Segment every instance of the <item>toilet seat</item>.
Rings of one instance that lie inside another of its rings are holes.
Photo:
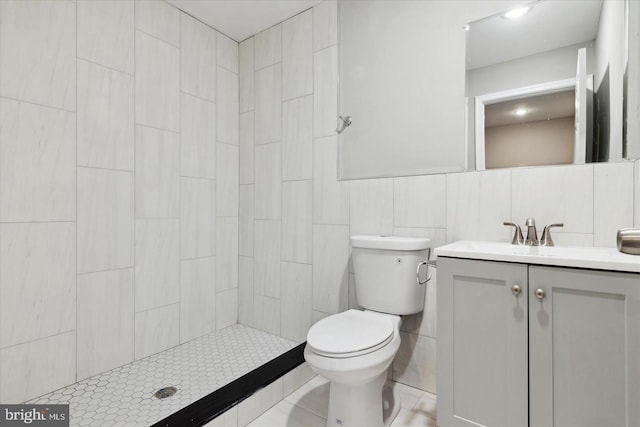
[[[391,319],[384,315],[356,310],[350,310],[322,319],[310,328],[307,338],[307,346],[315,353],[322,356],[337,358],[345,358],[359,356],[373,352],[387,345],[392,339],[394,335],[394,325]]]

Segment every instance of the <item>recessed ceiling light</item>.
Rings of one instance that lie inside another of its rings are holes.
[[[504,18],[511,19],[515,19],[520,17],[527,13],[530,9],[530,7],[526,6],[522,7],[511,10],[507,12],[503,15]]]
[[[523,116],[527,114],[528,112],[529,111],[525,108],[519,108],[514,111],[514,114],[518,116]]]

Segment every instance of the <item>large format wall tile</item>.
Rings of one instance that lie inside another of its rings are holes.
[[[245,256],[253,256],[254,250],[254,185],[241,185],[239,195],[239,254]]]
[[[256,328],[275,335],[280,335],[281,302],[279,299],[258,295],[254,296],[254,327]]]
[[[133,170],[134,156],[134,78],[126,74],[113,70],[82,60],[78,60],[77,73],[78,84],[77,131],[78,145],[77,149],[78,165],[115,169]]]
[[[75,111],[76,101],[76,4],[72,1],[63,0],[35,1],[10,0],[0,2],[0,95],[6,97],[71,111]]]
[[[218,66],[217,75],[217,87],[216,91],[217,101],[217,113],[216,117],[217,129],[217,141],[237,145],[239,144],[239,110],[238,87],[238,75]]]
[[[635,199],[634,208],[634,213],[635,211],[634,220],[634,227],[640,228],[640,158],[634,162],[634,176],[633,180],[634,184],[634,201]]]
[[[305,181],[299,181],[283,182],[282,187],[283,208],[282,223],[282,260],[310,264],[312,261],[312,182],[309,180]]]
[[[239,44],[239,102],[240,112],[242,113],[254,110],[254,72],[255,68],[254,63],[254,37],[250,37]]]
[[[253,326],[254,296],[254,259],[250,257],[239,256],[239,275],[238,298],[238,322],[248,326]]]
[[[238,286],[238,218],[234,217],[218,217],[216,227],[216,257],[217,261],[216,276],[216,291],[218,292],[239,287]]]
[[[47,221],[75,220],[76,185],[75,158],[75,115],[64,111],[6,99],[1,99],[0,104],[0,220],[4,222]]]
[[[282,64],[283,82],[287,82],[282,86],[283,94],[283,99],[291,99],[312,93],[313,87],[313,49],[312,10],[308,10],[289,19],[282,23]]]
[[[338,181],[337,162],[338,157],[337,150],[337,138],[333,136],[314,140],[313,146],[313,219],[315,224],[332,224],[349,225],[349,208],[350,186],[349,181]]]
[[[178,47],[180,42],[180,13],[178,9],[161,0],[135,0],[135,24],[136,28],[159,39]]]
[[[218,216],[238,216],[239,202],[239,147],[224,143],[218,143],[217,150],[217,157],[218,163],[217,167],[216,210]]]
[[[318,51],[333,45],[337,44],[338,10],[338,5],[337,0],[326,0],[321,2],[313,7],[313,44],[314,51]]]
[[[280,221],[255,220],[255,241],[254,251],[255,255],[254,266],[254,290],[257,295],[262,295],[276,298],[280,298],[280,287],[281,282],[280,269],[281,237],[281,225]]]
[[[182,93],[181,98],[181,123],[180,146],[181,175],[185,176],[216,179],[216,107],[215,103]]]
[[[137,360],[167,349],[179,344],[179,304],[175,304],[137,313],[135,315],[135,359]]]
[[[188,178],[182,177],[181,182],[181,213],[180,217],[181,249],[181,259],[188,259],[211,256],[215,254],[215,180]]]
[[[238,75],[238,62],[239,60],[238,43],[221,33],[217,33],[217,65],[224,68]]]
[[[119,268],[132,267],[134,263],[133,251],[134,205],[133,172],[126,172],[87,168],[80,167],[77,172],[78,176],[78,217],[77,221],[78,245],[78,273],[92,272]]]
[[[349,245],[349,227],[334,225],[314,225],[313,230],[313,310],[334,314],[346,310],[348,305],[348,268],[350,254]]]
[[[436,394],[436,340],[433,338],[401,332],[401,345],[399,350],[393,363],[393,380],[417,388],[428,391]]]
[[[338,118],[338,57],[337,46],[333,46],[314,53],[314,85],[313,89],[314,97],[314,137],[319,137],[332,135],[336,133],[337,122]]]
[[[280,63],[255,72],[255,141],[256,145],[280,141],[282,137],[282,97],[281,64]]]
[[[134,353],[134,269],[119,269],[103,272],[83,274],[78,276],[77,295],[78,300],[77,305],[78,314],[77,331],[77,379],[81,380],[86,378],[133,361]]]
[[[277,220],[281,218],[281,144],[277,143],[255,146],[255,219],[268,219]]]
[[[594,246],[601,247],[616,247],[616,234],[618,229],[633,227],[633,211],[634,189],[633,180],[634,174],[632,162],[623,163],[602,163],[594,164]]]
[[[134,0],[77,0],[77,57],[129,74],[134,74]]]
[[[135,113],[136,117],[136,123],[173,131],[179,131],[180,122],[179,69],[180,62],[179,57],[179,49],[144,33],[140,31],[136,31]]]
[[[0,262],[2,266],[0,273],[0,310],[2,314],[0,347],[6,347],[66,332],[75,329],[76,323],[75,303],[76,291],[75,262],[75,223],[41,223],[1,224],[0,229]]]
[[[446,227],[446,175],[423,176],[394,179],[394,225],[402,227],[415,227],[442,228]]]
[[[216,80],[216,31],[185,13],[181,13],[180,26],[181,41],[180,50],[181,65],[180,69],[181,79],[181,90],[186,93],[215,102]]]
[[[240,114],[239,125],[239,141],[240,145],[239,174],[239,180],[240,184],[254,184],[254,112],[251,111],[246,113]]]
[[[255,69],[258,70],[274,64],[280,62],[282,57],[282,25],[278,24],[270,28],[259,33],[254,36],[255,52]]]
[[[216,257],[207,257],[191,260],[181,260],[180,275],[180,342],[183,343],[211,332],[215,330],[215,298],[216,294],[215,283]]]
[[[215,311],[216,317],[216,329],[218,330],[237,323],[238,319],[238,288],[216,293],[216,307]]]
[[[350,219],[351,233],[355,235],[362,234],[391,235],[393,229],[393,179],[371,179],[369,180],[358,180],[351,182],[350,213]]]
[[[312,158],[313,150],[312,144],[313,122],[313,96],[307,96],[289,101],[283,103],[283,125],[282,154],[282,180],[292,180],[311,179],[313,162]]]
[[[312,265],[296,264],[282,261],[281,266],[282,270],[281,274],[282,280],[281,305],[281,336],[297,342],[302,342],[306,340],[307,333],[312,321]]]

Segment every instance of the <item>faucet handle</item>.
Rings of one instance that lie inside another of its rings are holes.
[[[522,232],[522,231],[519,225],[511,222],[503,222],[503,225],[507,226],[511,226],[514,227],[514,233],[511,244],[515,245],[522,245],[524,242],[524,238]]]
[[[562,227],[565,225],[562,223],[553,223],[555,224],[550,224],[544,227],[542,236],[540,241],[540,245],[543,246],[554,246],[554,243],[551,236],[551,228],[556,227]]]

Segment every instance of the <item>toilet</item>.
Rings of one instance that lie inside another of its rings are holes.
[[[383,396],[383,388],[389,367],[400,346],[401,315],[415,314],[423,311],[427,271],[427,266],[431,245],[430,239],[387,236],[361,236],[351,236],[352,256],[358,305],[366,310],[350,310],[324,318],[310,328],[304,353],[305,359],[314,371],[330,381],[330,396],[327,426],[360,427],[389,427],[401,407],[392,397]]]

